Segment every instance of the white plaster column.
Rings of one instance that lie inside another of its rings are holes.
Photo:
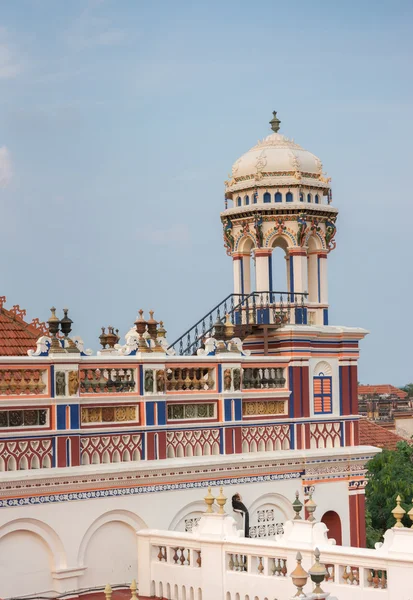
[[[308,277],[307,272],[307,252],[302,248],[289,248],[290,272],[290,291],[294,291],[295,294],[307,292]],[[293,277],[293,290],[291,287],[291,274]],[[292,266],[290,265],[292,260]]]
[[[312,252],[308,254],[308,283],[309,301],[312,303],[319,303],[318,292],[318,252]]]
[[[256,268],[256,282],[255,291],[260,292],[269,291],[270,287],[269,260],[271,254],[271,250],[265,249],[260,248],[255,250]]]
[[[242,256],[242,278],[243,286],[242,284],[243,293],[247,295],[251,293],[251,269],[250,265],[251,261],[251,257],[250,253],[244,253]]]
[[[232,256],[233,260],[233,265],[234,287],[234,294],[242,294],[241,281],[241,265],[242,255],[238,253],[234,253]]]
[[[327,253],[323,252],[318,252],[318,262],[319,284],[319,302],[322,304],[328,304],[328,292],[327,269]]]

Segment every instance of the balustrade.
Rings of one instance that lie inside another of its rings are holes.
[[[325,577],[325,581],[335,582],[335,568],[333,564],[325,564],[325,567],[327,572]]]
[[[136,390],[136,384],[135,369],[129,368],[117,368],[104,367],[100,368],[85,368],[80,370],[80,392],[86,394],[111,394],[132,392]]]
[[[351,566],[352,565],[341,566],[341,575],[342,583],[349,585],[360,586],[360,571],[359,567]]]
[[[270,570],[272,575],[275,576],[282,577],[286,577],[287,575],[287,560],[283,558],[273,558],[269,559],[271,561],[271,565]]]
[[[200,568],[202,565],[201,549],[196,549],[188,548],[184,546],[172,546],[168,547],[163,545],[158,545],[154,550],[158,549],[156,556],[159,562],[163,562],[178,566],[190,566]]]
[[[387,589],[387,571],[383,569],[375,569],[369,568],[371,569],[365,569],[365,573],[367,572],[366,582],[368,587],[371,587],[377,589]]]
[[[46,393],[47,370],[45,369],[0,369],[0,395],[38,395]]]
[[[166,387],[167,391],[203,391],[213,390],[215,387],[215,368],[175,368],[166,370]]]
[[[236,554],[228,554],[228,570],[238,572],[248,572],[248,558],[246,555]]]
[[[284,369],[279,367],[275,368],[247,368],[243,369],[243,374],[242,381],[244,389],[253,389],[276,388],[285,388],[286,380],[284,376]]]

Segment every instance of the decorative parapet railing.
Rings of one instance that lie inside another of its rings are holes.
[[[219,303],[169,346],[170,349],[181,355],[195,355],[205,339],[216,335],[217,325],[223,324],[227,314],[235,327],[249,327],[261,325],[272,325],[276,328],[286,324],[307,324],[307,293],[295,293],[272,291],[264,291],[247,294],[231,294]]]
[[[34,368],[0,368],[0,396],[20,396],[43,395],[47,393],[48,373],[48,369]]]
[[[291,598],[296,590],[289,575],[296,565],[296,553],[301,552],[304,569],[308,571],[314,562],[316,547],[321,551],[321,562],[325,565],[327,574],[321,588],[332,596],[344,600],[365,600],[370,593],[372,598],[388,600],[409,600],[410,580],[413,564],[413,530],[395,529],[387,531],[384,544],[376,550],[338,546],[327,539],[327,527],[322,523],[310,523],[306,521],[290,521],[285,524],[286,533],[270,541],[240,538],[229,530],[233,525],[224,522],[231,519],[230,515],[205,514],[192,534],[146,530],[138,532],[139,566],[139,582],[140,592],[143,596],[172,597],[167,594],[178,586],[179,598],[188,596],[191,587],[195,589],[202,586],[202,598],[224,598],[232,600],[239,598]],[[195,565],[193,558],[188,565],[186,558],[194,550],[202,561]],[[312,592],[310,580],[304,590],[308,594]],[[220,534],[217,521],[220,517],[222,525]],[[211,524],[206,523],[210,516]]]
[[[136,369],[127,367],[103,367],[80,368],[80,390],[81,394],[114,394],[136,392]]]

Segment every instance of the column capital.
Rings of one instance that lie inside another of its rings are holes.
[[[256,249],[255,250],[255,256],[258,257],[267,257],[271,255],[272,253],[272,249],[262,248],[258,248]]]
[[[243,256],[243,254],[241,253],[232,253],[232,259],[235,260],[241,260]]]
[[[290,247],[292,248],[288,248],[288,254],[291,256],[307,256],[307,251],[305,250],[301,247],[300,248]]]
[[[308,254],[311,255],[315,255],[319,257],[320,258],[327,258],[327,251],[325,250],[316,250],[312,251],[309,251]]]

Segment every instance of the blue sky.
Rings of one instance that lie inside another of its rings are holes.
[[[83,336],[87,345],[97,350],[101,325],[113,325],[126,332],[140,308],[155,310],[155,317],[164,319],[170,341],[232,290],[232,265],[224,250],[219,214],[223,207],[223,182],[236,159],[269,132],[270,112],[277,109],[282,132],[319,156],[332,180],[334,205],[340,209],[336,249],[329,257],[330,320],[334,324],[366,327],[371,333],[362,344],[359,378],[362,382],[404,384],[412,380],[412,251],[411,246],[412,94],[413,6],[411,2],[385,1],[311,2],[175,1],[0,0],[0,229],[2,244],[1,294],[7,295],[7,307],[19,303],[33,317],[48,318],[50,305],[69,306],[75,333]]]

